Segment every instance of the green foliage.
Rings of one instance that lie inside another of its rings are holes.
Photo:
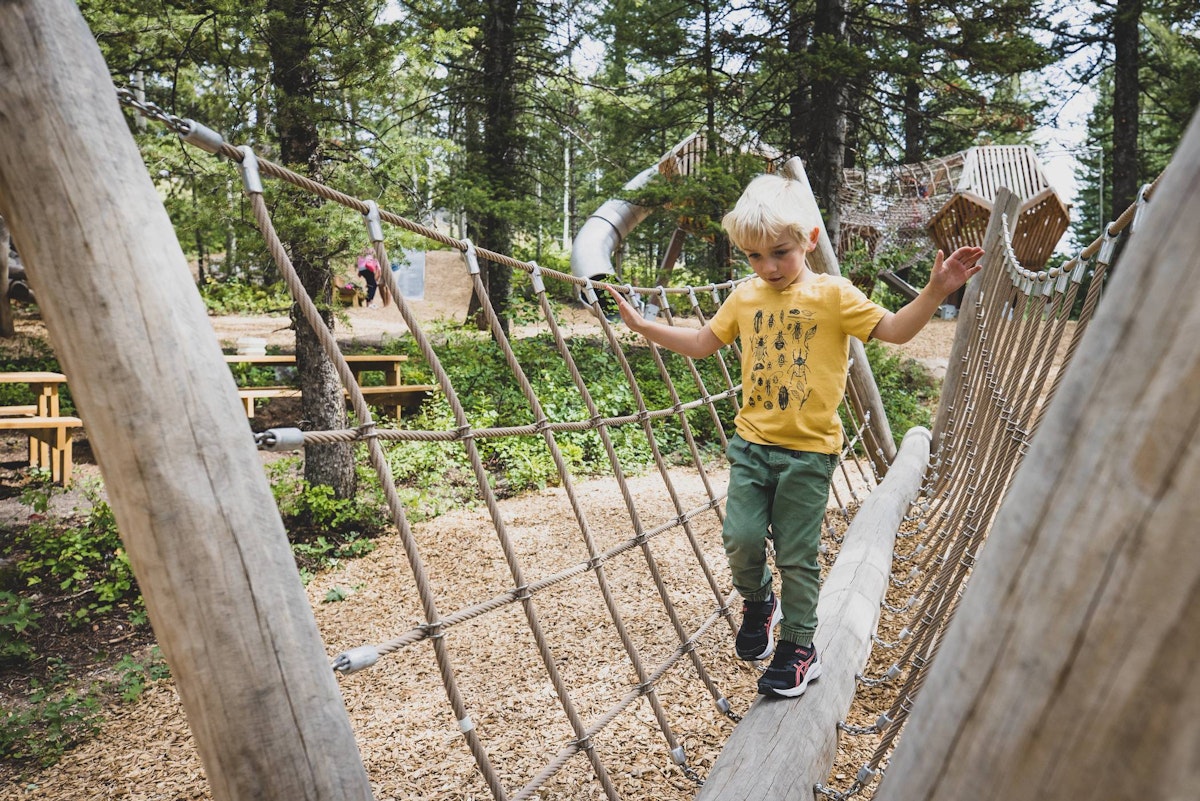
[[[336,498],[332,487],[311,484],[300,475],[301,465],[298,457],[290,457],[273,462],[268,469],[272,482],[272,490],[290,540],[295,557],[306,581],[314,571],[335,565],[339,559],[360,557],[375,549],[373,539],[388,522],[385,504],[373,472],[362,457],[357,461],[359,493],[349,498]]]
[[[472,333],[450,332],[437,348],[442,366],[449,375],[472,428],[510,427],[535,423],[530,406],[510,372],[496,343]],[[390,468],[415,519],[438,514],[441,510],[472,501],[477,494],[477,481],[465,448],[458,442],[397,441],[386,444]],[[541,437],[477,437],[475,443],[491,484],[501,496],[558,483],[559,473],[550,450]],[[556,352],[552,339],[545,335],[514,340],[511,347],[535,390],[545,418],[552,421],[579,421],[591,416],[563,358]],[[577,335],[569,341],[570,352],[601,417],[636,414],[634,395],[615,355],[601,338]],[[606,472],[612,468],[598,431],[556,432],[555,440],[568,470],[579,476]],[[674,403],[644,340],[629,340],[625,352],[648,409],[668,408]],[[607,429],[622,470],[636,474],[652,463],[652,454],[640,425],[624,425]],[[420,430],[453,430],[458,427],[447,401],[439,393],[425,403],[417,415],[401,422],[405,427]],[[681,424],[673,417],[654,423],[656,441],[669,457],[686,449]],[[684,402],[699,394],[684,359],[663,351],[665,365]],[[701,448],[712,448],[720,437],[707,409],[689,411],[687,419]],[[696,363],[710,392],[721,389],[724,381],[714,360]],[[732,405],[721,408],[723,426],[732,422]]]
[[[287,311],[291,305],[291,301],[283,284],[279,282],[264,286],[243,281],[210,279],[200,284],[199,289],[206,306],[210,313],[225,315],[244,314],[276,314]]]
[[[50,489],[39,488],[26,492],[21,499],[35,511],[28,526],[17,533],[6,552],[22,554],[15,570],[26,588],[36,587],[48,594],[82,597],[74,606],[74,625],[83,625],[112,612],[121,604],[139,604],[140,598],[128,559],[123,549],[111,508],[100,496],[98,485],[92,484],[84,489],[91,506],[81,514],[78,508],[75,516],[56,520],[45,516]]]
[[[11,661],[26,661],[34,655],[33,649],[23,638],[24,633],[38,628],[37,621],[44,616],[34,606],[30,599],[6,590],[0,590],[0,664]]]
[[[6,760],[29,761],[44,766],[52,764],[68,749],[81,740],[95,734],[99,729],[102,719],[99,687],[94,685],[82,691],[66,685],[69,677],[65,670],[52,668],[44,681],[31,680],[29,691],[23,701],[0,707],[0,757]]]
[[[102,704],[106,696],[115,696],[125,703],[134,703],[151,684],[169,677],[169,671],[159,649],[155,645],[142,660],[126,654],[112,666],[116,677],[81,686],[74,680],[65,664],[55,659],[47,660],[43,679],[30,678],[24,699],[0,706],[0,760],[30,762],[42,766],[52,765],[68,749],[99,731],[103,718]]]
[[[914,360],[898,355],[876,340],[869,340],[866,346],[867,354],[893,435],[898,445],[906,432],[913,426],[930,426],[939,388],[939,384],[923,366]]]
[[[132,655],[125,655],[114,665],[118,676],[113,688],[124,703],[132,703],[139,699],[146,689],[153,683],[169,678],[170,672],[158,646],[153,646],[144,660],[139,660]]]

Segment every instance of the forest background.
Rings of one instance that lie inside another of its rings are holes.
[[[299,173],[497,252],[566,271],[572,236],[595,209],[675,144],[698,132],[710,143],[704,167],[690,176],[650,183],[633,201],[665,209],[634,229],[618,255],[619,281],[653,286],[671,235],[680,225],[690,231],[672,284],[724,281],[739,270],[717,223],[751,175],[763,170],[762,150],[802,157],[833,241],[838,242],[846,170],[874,170],[946,156],[978,144],[1033,144],[1083,97],[1096,98],[1076,150],[1080,169],[1071,244],[1088,244],[1110,212],[1128,207],[1140,186],[1162,170],[1200,97],[1200,44],[1196,0],[1123,0],[1062,7],[1033,0],[989,0],[969,5],[940,2],[610,0],[537,3],[520,0],[216,0],[212,2],[79,0],[116,83],[181,118],[191,118]],[[235,172],[130,111],[140,147],[203,288],[215,279],[240,285],[276,282],[275,271],[256,233]],[[322,303],[365,240],[361,219],[282,188],[272,197],[280,232],[308,292]],[[354,487],[348,448],[310,454],[305,475],[346,497]],[[484,265],[490,303],[508,321],[514,276],[507,266]],[[340,395],[331,370],[300,370],[305,398],[327,396],[335,413]],[[300,367],[323,360],[314,336],[298,330],[295,350]],[[874,275],[876,263],[912,255],[878,253],[863,266],[844,253],[843,273]],[[308,416],[320,427],[339,427],[314,408]],[[425,248],[429,243],[400,235],[400,245]]]

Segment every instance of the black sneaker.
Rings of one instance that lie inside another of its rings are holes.
[[[758,693],[765,695],[776,695],[786,697],[797,697],[803,694],[808,684],[820,676],[821,668],[814,645],[803,646],[787,641],[781,641],[769,667],[758,682]]]
[[[775,648],[774,626],[782,619],[782,612],[776,596],[772,593],[766,600],[759,602],[743,601],[743,620],[735,640],[735,651],[738,658],[749,661],[765,659]]]

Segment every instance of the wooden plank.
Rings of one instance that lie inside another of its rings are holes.
[[[1200,648],[1200,492],[1200,353],[1194,337],[1200,326],[1200,295],[1193,286],[1200,259],[1200,116],[1194,118],[1130,242],[1000,509],[982,553],[875,798],[879,801],[933,801],[1193,799],[1200,787],[1200,683],[1195,680]]]
[[[52,340],[87,426],[117,522],[162,651],[171,669],[215,800],[371,799],[372,793],[347,714],[228,368],[172,227],[129,130],[100,50],[72,0],[8,0],[0,4],[0,42],[5,78],[0,87],[0,212],[13,230]]]
[[[697,797],[697,801],[812,801],[814,784],[826,781],[837,752],[838,723],[850,708],[856,688],[855,675],[866,665],[888,583],[896,533],[907,510],[917,494],[928,462],[930,433],[924,428],[914,428],[906,434],[889,474],[866,499],[846,533],[837,560],[823,584],[818,605],[819,624],[815,640],[823,673],[798,699],[758,698],[729,737]]]

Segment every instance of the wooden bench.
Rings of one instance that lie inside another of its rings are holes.
[[[433,385],[405,385],[401,386],[379,386],[359,387],[369,405],[380,408],[397,420],[403,411],[415,408],[437,388]],[[240,387],[238,392],[248,418],[253,418],[255,401],[262,399],[301,397],[301,391],[298,387],[286,386],[263,386],[261,387]]]
[[[405,385],[401,383],[401,366],[409,357],[402,354],[352,354],[344,357],[367,402],[398,420],[403,411],[413,409],[436,388],[433,384]],[[239,387],[238,392],[248,417],[253,418],[255,402],[260,399],[300,397],[299,387],[283,385],[262,386]],[[229,365],[242,364],[263,367],[287,367],[296,365],[295,356],[287,354],[259,355],[234,354],[223,357]],[[380,386],[361,386],[364,374],[377,371],[383,374],[384,384]]]
[[[30,436],[30,466],[50,470],[51,480],[64,486],[70,485],[73,462],[72,430],[82,426],[82,420],[76,417],[62,416],[35,416],[0,417],[0,431],[17,431]]]

